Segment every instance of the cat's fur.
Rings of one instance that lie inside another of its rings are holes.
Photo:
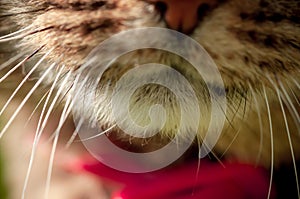
[[[296,0],[273,1],[267,0],[228,0],[219,2],[213,7],[199,11],[199,20],[197,28],[189,35],[202,45],[208,52],[218,67],[225,85],[228,103],[227,120],[221,136],[214,150],[214,154],[220,157],[269,167],[292,163],[292,153],[298,159],[300,155],[299,103],[300,53],[300,3]],[[65,71],[76,71],[84,61],[89,52],[101,42],[116,33],[134,28],[145,27],[167,27],[160,13],[153,2],[138,0],[35,0],[28,1],[0,1],[0,8],[2,13],[1,22],[10,29],[30,27],[25,33],[29,33],[14,45],[14,50],[29,54],[38,48],[41,55],[53,49],[47,59],[49,63],[44,65],[42,71],[46,70],[50,64],[57,61],[66,67]],[[115,67],[106,72],[98,92],[107,96],[97,98],[95,103],[90,108],[96,110],[97,114],[92,116],[83,109],[75,110],[86,117],[94,117],[99,121],[99,126],[105,129],[114,124],[110,116],[112,111],[106,107],[111,97],[110,93],[103,93],[106,88],[112,89],[111,85],[105,86],[113,76],[113,84],[129,67],[134,62],[144,63],[148,61],[170,64],[186,75],[190,81],[198,78],[194,71],[184,72],[187,66],[182,60],[162,52],[149,51],[133,53],[116,61]],[[169,121],[168,126],[160,132],[159,136],[155,139],[145,141],[124,136],[118,128],[111,133],[113,139],[120,139],[126,145],[132,145],[142,151],[146,151],[165,144],[174,133],[174,124],[179,121],[175,119]],[[176,105],[174,97],[168,91],[152,85],[148,89],[152,89],[151,96],[147,94],[147,88],[142,88],[135,94],[133,106],[134,114],[139,115],[148,102],[159,102],[168,97],[172,98],[171,105],[165,104],[171,110],[176,112]],[[205,120],[203,129],[198,131],[199,139],[204,136],[207,120]],[[204,100],[198,104],[204,108],[209,105]],[[48,78],[47,83],[51,83],[54,79],[55,75]],[[203,86],[199,84],[199,92],[203,90]],[[145,122],[148,118],[142,118],[139,122]],[[148,58],[140,59],[141,55]],[[197,96],[203,97],[198,91]],[[52,74],[58,74],[55,69]],[[288,128],[285,122],[286,115]],[[283,111],[281,106],[283,102]],[[274,157],[274,166],[272,163]]]

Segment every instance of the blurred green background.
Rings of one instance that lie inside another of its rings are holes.
[[[3,199],[7,199],[7,190],[5,184],[4,177],[3,173],[4,174],[3,162],[3,158],[2,155],[3,155],[0,151],[0,198]]]
[[[4,164],[3,160],[4,162],[3,155],[4,155],[2,150],[1,149],[1,143],[0,146],[0,199],[8,199],[8,193],[7,188],[5,184],[4,175]],[[0,119],[0,130],[1,128],[1,121]]]

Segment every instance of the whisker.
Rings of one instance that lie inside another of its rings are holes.
[[[43,49],[43,46],[41,47],[33,52],[33,53],[26,57],[20,62],[6,73],[3,77],[0,78],[0,83],[3,81],[17,69],[21,66],[28,60],[32,57],[38,52],[39,52],[42,47]]]
[[[49,163],[47,176],[46,185],[45,195],[45,199],[48,199],[50,190],[51,176],[52,176],[53,166],[55,154],[57,148],[58,140],[60,133],[62,127],[65,122],[66,118],[68,117],[68,113],[66,113],[69,107],[71,100],[71,95],[68,96],[68,97],[62,113],[60,119],[58,126],[54,133],[55,135],[52,147],[52,150],[51,150]]]
[[[289,87],[292,94],[295,100],[298,105],[299,106],[300,106],[300,102],[294,91]]]
[[[21,39],[31,34],[29,33],[26,33],[22,34],[8,38],[6,38],[0,39],[0,43],[8,42],[14,40]]]
[[[51,87],[47,96],[47,98],[45,102],[42,110],[40,116],[37,127],[36,132],[39,132],[39,135],[41,135],[42,131],[40,131],[40,128],[42,123],[42,119],[46,111],[46,108],[50,100],[50,98],[57,84],[61,74],[64,69],[64,66],[62,66],[58,72],[54,81]]]
[[[239,102],[237,107],[232,107],[233,114],[232,118],[229,119],[224,110],[222,110],[222,107],[220,107],[222,111],[225,116],[226,120],[231,128],[232,128],[232,131],[236,132],[236,133],[233,138],[229,144],[223,152],[220,157],[222,159],[225,155],[236,139],[240,132],[240,129],[236,129],[233,124],[233,122],[238,113],[239,110],[242,103],[242,98]],[[232,100],[231,104],[234,104]],[[227,107],[230,107],[228,104]]]
[[[211,96],[213,100],[217,103],[218,107],[224,115],[225,119],[228,123],[230,127],[234,130],[235,130],[235,128],[232,123],[233,120],[230,120],[226,114],[229,106],[228,105],[225,107],[220,103],[223,103],[219,101],[217,95],[212,94]],[[198,156],[199,160],[201,157],[201,147],[200,149],[201,143],[207,148],[205,150],[209,149],[210,147],[205,143],[202,141],[204,140],[202,136],[199,134],[197,137],[198,147],[199,145],[199,152]],[[210,152],[215,159],[219,162],[221,166],[225,168],[225,166],[221,160],[222,157],[219,158],[217,154],[212,150]],[[224,95],[226,95],[225,92]]]
[[[24,51],[23,53],[18,54],[15,56],[11,58],[2,64],[0,66],[0,71],[9,66],[13,63],[19,59],[23,56],[25,55]]]
[[[45,28],[39,29],[29,32],[25,33],[15,36],[7,38],[0,39],[0,43],[8,42],[11,41],[21,39],[27,36],[32,35],[36,33],[48,30],[52,28],[53,27],[47,27]]]
[[[240,100],[237,105],[237,107],[233,107],[234,111],[233,109],[234,113],[233,111],[233,116],[231,120],[231,124],[233,122],[239,111],[242,104],[243,99],[241,97]],[[235,104],[234,102],[233,104]]]
[[[68,108],[66,112],[63,114],[67,115],[65,118],[64,123],[66,121],[67,117],[68,116],[69,116],[72,110],[72,108],[74,104],[73,103],[69,103],[67,106],[68,106]],[[50,140],[55,139],[56,134],[54,133],[53,133],[48,140],[48,141],[52,141]],[[64,105],[66,106],[66,104]],[[68,97],[69,99],[69,96]]]
[[[215,100],[217,103],[220,109],[224,115],[226,120],[228,123],[230,127],[230,129],[231,127],[233,131],[236,131],[236,129],[233,124],[234,116],[235,118],[236,108],[232,105],[235,104],[232,99],[231,101],[230,99],[230,103],[228,99],[227,100],[227,105],[226,110],[223,110],[223,108],[220,104],[216,99],[215,97]],[[232,118],[229,118],[227,114],[225,113],[228,112],[231,111],[233,114]]]
[[[299,186],[297,170],[295,158],[293,147],[293,145],[291,139],[291,134],[289,128],[289,126],[287,120],[286,115],[281,98],[281,95],[279,89],[276,87],[275,87],[279,101],[280,105],[282,111],[285,124],[286,128],[286,130],[290,147],[291,154],[294,168],[295,176],[296,183],[297,189],[298,198],[300,198],[300,195]]]
[[[42,124],[40,129],[39,130],[39,134],[41,134],[44,130],[48,122],[50,115],[52,112],[55,106],[55,105],[61,94],[63,89],[63,86],[60,86],[49,107],[45,116]],[[63,80],[61,84],[61,85],[65,85],[70,77],[71,76],[71,72],[70,73],[69,71]]]
[[[259,152],[257,157],[256,164],[257,165],[260,159],[261,153],[262,153],[263,143],[263,126],[262,121],[261,114],[258,101],[256,97],[256,95],[250,83],[249,82],[249,87],[251,91],[254,101],[254,102],[256,109],[258,118],[260,133],[260,143]]]
[[[39,101],[38,103],[35,107],[28,119],[25,125],[26,127],[28,124],[28,123],[32,118],[34,114],[37,110],[38,108],[44,100],[51,90],[50,88],[42,97]],[[64,66],[62,66],[57,75],[58,76],[55,76],[58,78],[60,77],[62,72],[64,68]],[[57,79],[57,81],[55,77],[55,80],[54,82],[57,82],[59,79]],[[56,85],[55,84],[55,83],[52,84]],[[51,97],[51,94],[50,95]]]
[[[200,147],[202,143],[208,148],[207,144],[205,143],[203,143],[203,138],[200,136],[197,137],[198,149],[199,147],[198,154],[198,158],[200,163],[201,155],[201,147]],[[221,166],[225,168],[225,166],[222,161],[212,149],[210,153],[212,154],[212,155],[218,162]],[[209,157],[210,157],[209,153],[208,156]]]
[[[12,36],[14,36],[27,30],[31,28],[32,27],[34,26],[32,25],[31,25],[27,26],[27,27],[14,32],[0,37],[0,40],[8,38]]]
[[[295,78],[289,77],[291,80],[292,78],[292,80],[299,90],[300,90],[300,84],[298,83],[299,82],[294,79]]]
[[[291,99],[284,86],[279,78],[278,77],[278,82],[281,89],[284,95],[284,98],[282,98],[285,103],[287,106],[289,110],[292,115],[295,122],[295,126],[296,125],[299,132],[300,134],[300,128],[299,124],[300,118],[298,112],[293,103]]]
[[[41,98],[38,103],[35,107],[34,109],[28,118],[26,123],[25,124],[25,128],[31,120],[33,116],[36,112],[39,106],[40,106],[47,96],[48,94],[49,96],[49,89]]]
[[[2,137],[8,128],[14,120],[18,114],[30,97],[37,88],[42,82],[43,80],[54,67],[56,64],[54,63],[48,68],[37,82],[25,97],[16,110],[4,127],[0,133],[0,138]]]
[[[59,95],[59,98],[57,102],[56,103],[57,105],[62,104],[64,100],[66,97],[66,96],[69,92],[72,87],[73,86],[68,86],[70,87],[66,88],[66,91],[65,91]],[[58,106],[56,106],[53,111],[54,112],[60,107]]]
[[[270,178],[269,185],[268,194],[267,198],[269,199],[271,195],[272,183],[273,179],[274,167],[274,147],[273,132],[272,121],[271,114],[270,110],[269,103],[265,87],[263,84],[263,91],[267,108],[268,117],[269,121],[270,134],[271,144],[271,163]]]
[[[79,81],[81,74],[78,74],[75,79],[73,84],[71,88],[72,92],[72,94],[71,94],[73,99],[71,103],[67,112],[68,115],[70,113],[73,106],[75,102],[74,99],[76,99],[81,90],[87,81],[89,77],[89,74],[87,75],[86,76],[81,83],[81,86],[78,88],[75,87]],[[66,148],[68,148],[73,142],[77,134],[77,133],[80,129],[84,121],[84,118],[81,118],[76,128],[71,137],[67,143]],[[76,90],[75,95],[73,92]],[[52,139],[52,136],[49,138]]]
[[[90,137],[83,139],[79,140],[82,142],[84,142],[98,137],[108,132],[113,129],[113,128],[117,126],[117,124],[115,124],[113,125],[104,131],[100,133]],[[79,91],[74,95],[73,99],[76,99],[79,92],[83,87],[87,81],[89,77],[89,73],[91,72],[90,70],[87,76],[86,74],[86,78],[82,81],[81,85],[77,90]],[[75,131],[73,135],[71,136],[75,138],[77,134],[77,133],[82,125],[84,118],[81,118],[78,125],[77,126]],[[74,142],[73,141],[73,139],[70,139],[67,145],[68,146],[70,146],[70,143]],[[100,77],[98,77],[95,82],[99,82],[100,81]],[[108,90],[107,88],[105,92],[108,92]],[[79,80],[79,76],[82,74],[79,74],[78,77]],[[97,87],[97,84],[95,84],[95,87]],[[73,100],[72,104],[72,106],[74,102]],[[76,83],[75,85],[78,83],[76,81]],[[75,86],[73,87],[75,88]],[[125,121],[125,118],[124,119]]]
[[[72,134],[72,135],[68,141],[65,147],[67,150],[75,140],[76,136],[78,135],[78,131],[79,131],[84,121],[84,118],[81,118],[76,127],[73,133]]]
[[[31,10],[27,11],[17,12],[6,14],[4,14],[0,15],[0,19],[3,18],[9,17],[12,16],[17,16],[25,14],[30,14],[44,10],[44,7],[43,9],[39,9]]]
[[[111,130],[118,125],[116,124],[113,125],[105,130],[105,131],[100,132],[100,133],[90,137],[83,139],[81,139],[81,142],[84,142],[98,137],[102,135],[103,135]]]
[[[236,131],[236,133],[227,147],[221,155],[221,158],[224,156],[232,145],[233,143],[236,139],[240,132],[240,129]]]
[[[197,163],[197,167],[195,179],[195,182],[192,188],[192,192],[191,195],[193,196],[197,190],[196,191],[197,187],[197,183],[200,176],[199,177],[200,171],[200,167],[201,159],[199,158]]]
[[[246,112],[247,106],[247,101],[248,101],[247,97],[247,93],[245,94],[238,92],[240,95],[240,100],[237,107],[233,107],[233,109],[235,109],[233,113],[233,117],[231,119],[229,124],[232,126],[234,125],[232,124],[234,120],[237,116],[240,109],[242,105],[243,100],[244,102],[244,106],[242,116],[243,119],[245,119]],[[233,131],[237,132],[236,133],[227,147],[224,151],[221,156],[221,158],[225,155],[236,139],[240,132],[240,129],[237,129],[233,127]]]
[[[66,145],[66,148],[69,148],[72,143],[75,142],[75,139],[78,134],[79,131],[84,121],[84,118],[82,117],[76,126],[76,128],[73,133],[71,137],[68,141]],[[77,90],[80,91],[83,86],[84,86],[88,79],[89,78],[85,78],[82,83],[82,86]],[[109,88],[107,85],[107,89],[106,87],[104,94],[105,95],[108,93],[109,89]],[[109,80],[108,83],[108,85],[110,84],[111,80]],[[80,73],[79,72],[78,77],[82,74]],[[97,78],[96,82],[100,79],[98,78]],[[88,75],[85,76],[88,77],[89,77],[89,73]],[[77,84],[76,82],[75,86]],[[73,98],[76,99],[76,97]],[[81,141],[80,139],[79,141]]]
[[[42,132],[39,131],[43,116],[45,114],[46,108],[50,100],[50,98],[53,92],[58,80],[63,69],[63,67],[61,67],[49,91],[47,95],[47,98],[45,102],[42,110],[40,116],[35,134],[33,145],[30,158],[28,167],[26,175],[22,193],[22,199],[24,199],[28,184],[29,179],[32,169],[33,163],[38,145]],[[45,94],[44,96],[46,96]]]
[[[9,98],[3,107],[0,112],[0,116],[1,116],[11,102],[12,100],[18,92],[28,79],[31,74],[32,76],[32,74],[40,65],[52,51],[51,49],[50,51],[49,51],[35,64],[29,72],[23,79]]]

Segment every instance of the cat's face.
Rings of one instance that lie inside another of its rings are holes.
[[[86,56],[100,43],[118,32],[143,27],[153,27],[170,28],[184,32],[204,47],[216,64],[224,82],[227,95],[228,108],[223,133],[215,149],[217,153],[221,154],[226,152],[226,156],[252,162],[257,160],[264,165],[269,165],[274,153],[276,163],[286,160],[291,148],[295,149],[295,153],[299,156],[299,86],[300,46],[300,9],[299,2],[295,0],[276,1],[260,0],[229,0],[225,1],[193,0],[189,1],[169,0],[161,1],[147,0],[35,0],[27,2],[14,0],[0,4],[4,8],[12,8],[7,13],[19,13],[10,16],[10,20],[25,28],[23,38],[18,44],[18,49],[26,50],[30,53],[37,49],[43,53],[51,52],[47,57],[50,63],[59,62],[60,66],[65,65],[65,71],[71,71],[71,80],[67,85],[72,85],[76,78],[76,72],[86,60]],[[99,123],[99,128],[107,129],[115,124],[111,115],[110,101],[113,87],[117,80],[129,69],[138,64],[150,62],[168,64],[182,72],[195,87],[196,96],[200,98],[199,106],[204,108],[209,105],[207,91],[201,83],[199,75],[193,70],[188,69],[188,64],[181,59],[165,52],[154,52],[149,49],[142,52],[133,52],[115,61],[114,66],[105,72],[97,92],[97,96],[88,107],[77,105],[74,112],[85,117],[96,118]],[[121,136],[123,142],[148,150],[154,146],[161,146],[173,136],[178,122],[178,106],[175,102],[175,97],[167,90],[154,85],[142,87],[133,95],[132,106],[133,114],[141,124],[149,122],[146,114],[149,106],[154,103],[163,102],[170,114],[175,115],[161,132],[157,139],[153,139],[151,143],[139,140],[131,142],[131,138],[119,134],[123,133],[117,127],[111,132],[112,140]],[[202,128],[197,132],[199,140],[204,136],[209,119],[204,119]],[[49,78],[50,82],[54,81],[57,70],[53,70],[54,76]],[[81,91],[88,95],[88,87]],[[186,48],[187,52],[194,53],[192,49]],[[171,98],[170,105],[164,100]],[[287,138],[292,135],[292,142]],[[44,66],[44,71],[49,66]]]

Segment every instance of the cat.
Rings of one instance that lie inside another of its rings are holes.
[[[227,104],[227,111],[222,113],[226,118],[222,133],[211,153],[217,159],[243,162],[265,167],[273,174],[273,168],[279,169],[289,165],[294,176],[292,180],[299,195],[297,169],[300,152],[299,117],[300,15],[300,6],[297,0],[272,1],[266,0],[192,0],[188,1],[168,0],[40,0],[23,1],[18,0],[0,1],[0,13],[1,31],[4,36],[0,37],[2,62],[5,66],[3,76],[18,63],[26,77],[39,61],[44,62],[33,71],[34,79],[40,78],[47,73],[42,83],[51,87],[55,81],[58,92],[63,97],[74,96],[71,91],[78,73],[85,64],[87,56],[102,42],[119,32],[148,27],[167,28],[177,31],[189,36],[206,50],[216,65],[223,81]],[[148,152],[163,146],[176,135],[180,112],[174,95],[168,89],[152,84],[140,87],[133,95],[130,106],[135,119],[140,124],[149,124],[148,111],[150,106],[157,103],[165,105],[167,116],[171,116],[157,135],[147,140],[126,135],[114,122],[110,105],[116,83],[126,72],[138,64],[144,64],[150,62],[165,64],[177,70],[187,78],[192,84],[200,106],[207,116],[211,113],[208,90],[195,70],[190,68],[189,64],[181,58],[165,52],[147,49],[131,52],[116,59],[109,69],[104,72],[99,85],[96,86],[96,99],[89,98],[90,86],[77,87],[89,103],[83,105],[76,101],[73,109],[74,117],[84,117],[84,119],[96,121],[98,128],[104,130],[114,143],[127,149],[140,152]],[[209,117],[202,119],[194,146],[200,144],[208,128]],[[8,83],[1,81],[1,89],[8,87]],[[182,137],[191,136],[186,132],[180,132]],[[193,53],[193,49],[187,48],[183,51]],[[164,75],[164,70],[155,72]],[[143,75],[135,81],[142,81]],[[147,42],[154,38],[146,37]],[[56,104],[63,103],[57,100]],[[92,56],[97,59],[97,55]]]

